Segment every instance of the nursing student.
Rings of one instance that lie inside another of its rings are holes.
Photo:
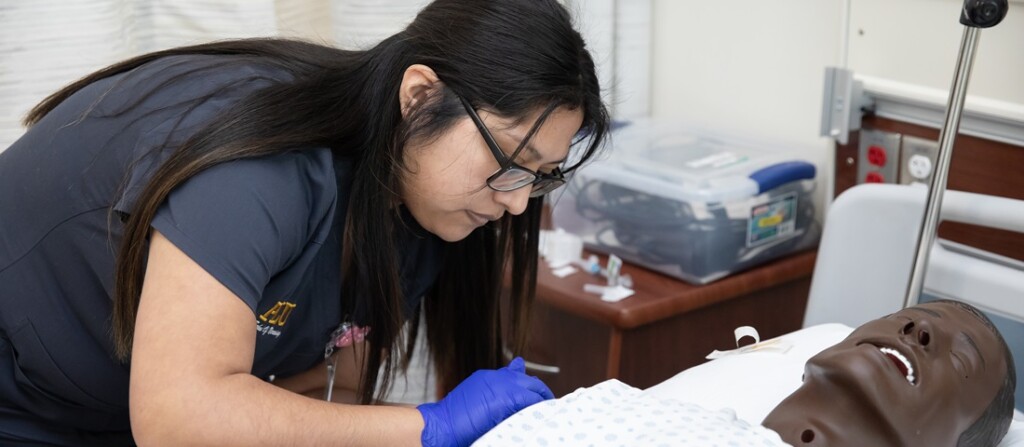
[[[346,51],[305,42],[270,39],[224,41],[145,54],[98,71],[46,98],[27,115],[28,132],[0,155],[0,445],[465,445],[513,413],[553,396],[541,381],[525,373],[521,358],[508,363],[502,349],[523,347],[525,320],[534,292],[541,199],[597,151],[609,126],[592,58],[566,10],[555,0],[438,0],[425,7],[407,28],[365,51]],[[376,405],[409,353],[399,331],[422,313],[445,398],[419,407]],[[507,274],[510,293],[507,302],[498,301]],[[353,405],[324,399],[354,396]]]

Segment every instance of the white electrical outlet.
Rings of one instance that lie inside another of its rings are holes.
[[[902,140],[900,155],[900,175],[899,182],[903,184],[920,183],[929,184],[935,167],[938,153],[938,142],[905,135]]]
[[[933,165],[931,159],[924,155],[920,154],[915,154],[909,157],[907,165],[907,171],[914,180],[924,181],[930,177]]]

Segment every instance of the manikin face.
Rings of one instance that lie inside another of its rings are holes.
[[[449,242],[461,240],[478,227],[502,217],[506,212],[517,215],[525,211],[531,190],[529,185],[513,191],[499,192],[487,187],[486,180],[499,169],[499,165],[476,126],[468,116],[459,119],[447,132],[436,138],[421,142],[411,141],[405,151],[409,171],[405,176],[401,193],[404,203],[419,224],[428,231]],[[563,162],[568,155],[571,142],[582,124],[583,111],[557,108],[552,111],[515,160],[519,165],[537,172],[549,173]],[[538,109],[518,124],[512,119],[496,115],[485,110],[478,110],[479,115],[506,156],[510,157],[544,110]]]
[[[764,425],[778,432],[787,443],[797,446],[955,446],[960,434],[976,421],[992,401],[1006,377],[1007,367],[1003,349],[995,333],[976,316],[954,304],[938,302],[918,305],[867,323],[858,328],[846,339],[811,358],[806,365],[803,385],[779,405],[764,421]]]

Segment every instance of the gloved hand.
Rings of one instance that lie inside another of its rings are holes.
[[[418,405],[425,423],[421,438],[422,446],[429,447],[467,446],[506,418],[531,405],[553,397],[552,392],[542,381],[525,373],[525,361],[517,356],[508,366],[495,370],[478,370],[457,386],[441,402]]]

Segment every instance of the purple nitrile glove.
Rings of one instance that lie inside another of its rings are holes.
[[[540,380],[525,373],[525,361],[517,356],[508,366],[495,370],[478,370],[457,386],[440,402],[423,404],[416,408],[421,412],[425,424],[421,437],[422,446],[429,447],[467,446],[506,418],[531,405],[554,397],[549,388]]]

